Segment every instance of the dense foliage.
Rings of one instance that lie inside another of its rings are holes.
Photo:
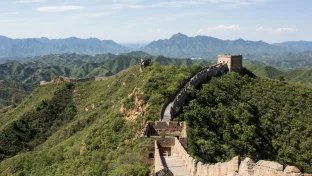
[[[154,142],[139,139],[139,135],[147,120],[157,120],[162,103],[178,88],[180,83],[190,75],[198,66],[191,69],[179,68],[173,66],[167,67],[156,63],[148,67],[141,74],[137,65],[113,78],[103,81],[97,81],[71,84],[69,89],[66,83],[59,85],[48,85],[37,88],[31,95],[16,107],[11,107],[0,112],[0,134],[5,137],[1,139],[1,154],[7,157],[17,154],[0,162],[0,175],[108,175],[112,176],[129,175],[143,176],[148,175],[151,169],[144,162],[142,153]],[[127,113],[135,111],[136,116],[132,118],[126,118]],[[41,116],[43,112],[48,116]],[[15,152],[9,153],[12,148]]]
[[[190,101],[189,105],[184,108],[184,112],[180,115],[179,120],[187,120],[189,127],[188,131],[189,147],[189,152],[193,155],[205,162],[214,163],[227,160],[237,155],[246,156],[250,156],[256,160],[262,159],[278,161],[283,164],[295,165],[305,172],[312,172],[312,108],[312,90],[306,87],[298,86],[284,82],[238,74],[239,73],[229,73],[223,75],[219,78],[213,78],[198,91],[194,90],[190,92],[194,99]]]
[[[74,84],[69,83],[62,86],[60,90],[56,90],[53,94],[53,98],[50,100],[44,100],[38,105],[36,109],[31,110],[24,114],[22,116],[20,119],[15,121],[7,126],[1,131],[0,136],[0,161],[6,158],[11,157],[17,154],[18,152],[32,150],[38,145],[45,141],[50,135],[58,129],[61,125],[66,123],[72,119],[76,114],[76,109],[74,105],[73,98],[73,94]]]

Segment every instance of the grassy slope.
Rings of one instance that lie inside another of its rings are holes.
[[[144,175],[150,170],[142,163],[140,154],[146,145],[144,141],[137,140],[138,133],[142,128],[145,121],[157,119],[160,107],[167,97],[173,93],[182,81],[190,75],[190,70],[173,67],[164,67],[157,64],[146,69],[143,74],[138,72],[140,67],[136,66],[114,78],[99,82],[87,82],[74,84],[75,88],[72,92],[74,97],[75,107],[77,114],[69,120],[59,124],[50,134],[42,133],[46,136],[46,140],[34,147],[31,151],[25,152],[25,150],[14,156],[1,161],[0,166],[0,175],[5,175],[9,174],[18,175],[119,175],[125,173],[132,175]],[[43,100],[47,101],[56,98],[53,94],[57,89],[61,90],[64,85],[47,85],[36,89],[29,98],[15,108],[10,108],[5,111],[0,111],[0,133],[6,130],[14,122],[20,120],[28,112],[37,111]],[[128,95],[133,92],[137,92],[137,97],[143,102],[143,106],[147,109],[141,111],[135,120],[126,120],[122,118],[124,114],[121,110],[122,105],[126,110],[138,108],[134,101],[135,97]],[[95,109],[86,112],[83,107],[95,104]],[[61,114],[66,114],[66,110],[62,110]],[[0,144],[4,139],[0,137]]]

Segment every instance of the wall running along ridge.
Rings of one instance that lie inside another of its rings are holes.
[[[226,162],[213,164],[212,165],[206,164],[202,164],[204,163],[198,161],[188,154],[180,142],[176,137],[175,139],[175,144],[173,147],[173,151],[183,162],[188,172],[191,176],[312,176],[311,174],[302,174],[298,168],[294,166],[285,166],[285,170],[283,165],[273,161],[269,161],[261,160],[255,163],[248,157],[241,161],[239,156],[234,157],[230,161]]]
[[[248,157],[241,161],[239,156],[234,157],[230,161],[226,162],[209,165],[198,161],[188,154],[186,148],[188,148],[181,144],[182,141],[177,138],[173,135],[174,139],[174,143],[171,147],[171,153],[176,156],[182,161],[187,172],[186,175],[197,176],[312,176],[311,174],[302,174],[298,168],[294,166],[287,166],[285,167],[277,162],[261,160],[256,163]],[[187,99],[187,90],[191,87],[197,87],[208,79],[219,74],[220,72],[229,70],[227,64],[219,63],[219,64],[204,68],[197,73],[191,76],[188,80],[184,81],[176,93],[171,96],[164,104],[160,113],[160,120],[168,125],[158,122],[155,125],[147,124],[143,130],[142,137],[153,137],[155,140],[155,171],[157,176],[162,174],[160,172],[167,169],[161,159],[162,141],[155,136],[149,135],[150,131],[157,131],[155,132],[163,131],[163,134],[171,136],[176,132],[181,132],[180,137],[183,132],[179,130],[172,130],[176,128],[168,128],[172,120],[183,106],[184,103]],[[242,68],[237,66],[237,70],[242,70]],[[165,147],[170,146],[166,142]],[[241,62],[237,62],[237,64],[241,64]],[[185,139],[187,139],[186,133],[185,135]],[[166,139],[164,135],[162,139]],[[186,129],[186,125],[184,122],[185,129]]]
[[[219,72],[225,71],[228,69],[226,64],[217,64],[212,66],[204,68],[195,74],[191,76],[188,80],[184,81],[176,93],[171,96],[163,105],[160,114],[160,120],[163,121],[171,121],[181,109],[182,108],[184,103],[187,99],[188,97],[187,90],[191,87],[196,87],[198,86],[207,80],[207,79],[217,75],[221,73]]]

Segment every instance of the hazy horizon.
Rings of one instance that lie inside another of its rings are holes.
[[[29,39],[33,38],[38,39],[43,38],[47,38],[51,40],[65,39],[72,38],[86,39],[90,39],[95,38],[101,40],[110,40],[114,41],[119,44],[123,45],[124,44],[144,44],[146,45],[154,41],[170,39],[173,36],[171,36],[167,38],[163,38],[157,39],[150,41],[145,41],[121,42],[116,41],[112,39],[100,39],[96,37],[89,37],[83,38],[75,36],[70,36],[62,38],[51,38],[43,36],[42,37],[38,37],[14,38],[8,36],[0,35],[1,36],[2,36],[13,39]],[[266,41],[260,40],[247,40],[243,38],[231,39],[222,39],[212,36],[206,36],[207,37],[211,37],[216,38],[222,40],[228,40],[233,41],[237,40],[242,39],[246,41],[261,41],[270,44],[280,43],[287,42],[312,42],[312,39],[311,41],[305,40],[299,40],[287,41],[275,42],[271,43]],[[199,36],[204,36],[206,35],[196,35]],[[187,36],[190,37],[197,37],[195,36]],[[187,34],[182,34],[185,35]],[[177,32],[176,34],[178,34]],[[173,35],[175,35],[174,33]]]
[[[141,0],[67,0],[63,1],[59,0],[4,0],[0,2],[0,6],[3,7],[0,11],[0,34],[12,38],[35,38],[46,37],[50,39],[66,38],[70,37],[87,38],[97,38],[103,40],[113,40],[119,43],[144,43],[156,40],[169,38],[174,34],[179,32],[191,37],[199,35],[209,36],[225,40],[233,40],[241,38],[245,40],[257,41],[261,40],[268,43],[278,43],[286,41],[312,41],[312,37],[310,31],[312,24],[307,22],[312,18],[312,12],[308,9],[312,9],[312,2],[308,0],[301,0],[300,2],[293,0],[166,0],[157,0],[153,1]]]

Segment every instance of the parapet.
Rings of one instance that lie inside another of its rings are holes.
[[[158,121],[154,123],[152,122],[147,122],[143,129],[141,133],[141,137],[161,136],[178,137],[176,136],[183,138],[187,138],[186,129],[187,125],[186,122],[174,122],[172,121],[168,122],[162,121]]]

